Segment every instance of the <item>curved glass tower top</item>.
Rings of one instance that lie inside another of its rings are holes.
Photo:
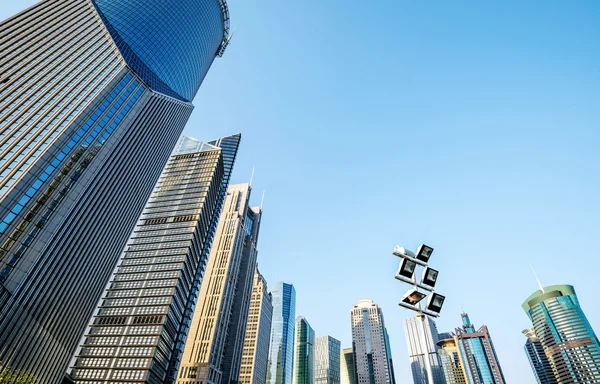
[[[92,0],[128,65],[134,69],[154,90],[185,101],[192,101],[214,59],[221,51],[227,40],[229,19],[225,0]]]

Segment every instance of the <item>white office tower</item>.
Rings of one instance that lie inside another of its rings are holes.
[[[406,319],[404,324],[409,356],[413,378],[415,384],[445,384],[442,370],[438,354],[439,347],[437,345],[439,338],[437,328],[435,322],[424,314],[419,314],[413,318]]]
[[[371,300],[367,299],[363,299],[353,306],[351,313],[351,320],[353,344],[355,361],[357,384],[393,384],[393,376],[389,362],[389,353],[383,314],[381,308]]]
[[[320,336],[315,339],[314,378],[315,384],[340,384],[340,353],[341,345],[340,341],[330,336]]]

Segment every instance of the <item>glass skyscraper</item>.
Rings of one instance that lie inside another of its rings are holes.
[[[535,333],[539,340],[554,374],[554,378],[560,383],[593,383],[600,382],[600,343],[585,315],[578,300],[574,287],[569,285],[555,285],[542,288],[529,296],[522,306],[532,322]]]
[[[435,323],[431,318],[419,313],[416,317],[406,319],[404,325],[413,380],[414,384],[444,384],[444,379],[438,354],[438,331]],[[428,382],[431,375],[433,383]]]
[[[89,330],[72,372],[72,377],[76,383],[103,382],[168,382],[175,378],[170,367],[177,366],[181,352],[180,338],[184,339],[190,319],[186,317],[186,305],[195,288],[197,271],[204,269],[207,260],[202,257],[204,248],[211,246],[209,236],[212,217],[219,214],[221,189],[224,185],[224,164],[221,148],[182,136],[161,176],[132,234],[104,296],[89,326]]]
[[[357,384],[356,372],[354,354],[353,348],[346,348],[341,351],[341,357],[340,378],[341,384]]]
[[[294,349],[295,309],[296,293],[293,285],[282,282],[278,282],[271,292],[273,301],[273,312],[267,379],[267,384],[291,384],[294,358]]]
[[[293,384],[314,384],[314,366],[315,332],[304,317],[299,316],[296,320],[295,327],[294,354]]]
[[[340,359],[341,351],[341,345],[340,341],[330,336],[320,336],[315,339],[314,358],[314,384],[340,384],[341,379],[340,374],[341,363]]]
[[[202,286],[192,320],[191,330],[185,347],[177,382],[201,381],[205,383],[226,383],[238,381],[242,352],[257,256],[257,246],[261,217],[261,207],[250,207],[249,203],[251,192],[250,185],[246,183],[229,186],[217,230],[214,245],[211,251]]]
[[[552,371],[552,369],[540,340],[535,333],[534,328],[528,328],[523,331],[523,333],[527,339],[524,348],[526,354],[531,366],[534,375],[538,384],[554,384],[558,383]]]
[[[191,102],[215,57],[221,54],[227,43],[229,17],[225,0],[44,0],[32,7],[0,23],[0,191],[0,359],[17,368],[29,370],[43,383],[54,383],[63,375],[130,234],[193,108]]]
[[[458,347],[454,335],[448,334],[440,334],[440,339],[438,343],[439,348],[438,353],[446,384],[467,384],[466,374]]]
[[[506,384],[492,341],[489,331],[485,325],[476,330],[470,321],[468,314],[464,313],[461,315],[463,324],[462,328],[457,328],[455,338],[466,375],[467,383],[472,384]]]

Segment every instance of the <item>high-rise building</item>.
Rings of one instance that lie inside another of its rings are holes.
[[[191,102],[215,57],[222,53],[227,43],[229,18],[225,0],[146,1],[118,0],[43,0],[32,7],[0,23],[0,100],[0,284],[0,360],[14,367],[30,371],[42,383],[54,383],[63,375],[142,210],[193,109]]]
[[[249,204],[251,189],[249,184],[237,184],[229,187],[205,274],[183,355],[177,382],[184,383],[201,381],[208,384],[238,382],[244,337],[250,302],[253,274],[256,264],[257,252],[256,248],[260,225],[261,211],[259,207],[251,208]]]
[[[314,364],[315,332],[304,317],[299,316],[296,320],[295,325],[294,357],[293,378],[293,384],[314,384]]]
[[[241,384],[266,384],[267,370],[273,308],[271,295],[268,291],[266,281],[256,268],[254,275],[254,279],[243,349],[239,380]]]
[[[392,353],[389,335],[386,328],[385,328],[386,345],[388,356],[388,360],[389,368],[391,375],[391,384],[396,384],[394,368],[393,363]]]
[[[341,345],[340,341],[330,336],[320,336],[315,339],[314,358],[314,380],[315,384],[340,384],[340,373],[341,363],[340,359],[341,351]]]
[[[430,318],[422,313],[413,318],[409,318],[405,320],[404,325],[409,356],[414,384],[444,384],[444,379],[438,354],[438,331],[435,322]],[[433,382],[430,382],[430,377]]]
[[[533,323],[534,330],[542,346],[554,374],[555,379],[560,383],[593,383],[600,382],[600,343],[585,315],[578,300],[574,287],[569,285],[555,285],[542,288],[529,296],[522,306]]]
[[[340,378],[341,384],[357,384],[355,362],[353,348],[346,348],[341,351],[341,357]]]
[[[279,282],[275,286],[271,293],[273,301],[273,312],[268,364],[267,379],[267,384],[292,384],[292,377],[294,357],[295,302],[296,296],[295,288],[290,284]]]
[[[538,384],[556,384],[557,382],[543,347],[533,328],[528,328],[523,331],[523,333],[527,339],[524,349],[529,361],[534,375]]]
[[[456,329],[456,343],[459,349],[462,362],[466,375],[468,384],[506,384],[488,328],[484,325],[477,330],[471,323],[468,315],[463,312],[462,317],[463,326]]]
[[[387,333],[381,308],[371,300],[367,299],[363,299],[353,306],[351,313],[351,322],[353,346],[355,361],[357,384],[392,384],[392,375],[389,363],[388,341],[386,337]]]
[[[445,381],[446,384],[468,384],[462,360],[461,359],[459,350],[454,335],[450,334],[440,334],[438,343],[436,344],[439,346],[438,353],[440,360]]]
[[[244,238],[244,244],[234,303],[231,318],[230,325],[225,344],[225,352],[223,364],[223,374],[222,383],[239,383],[240,370],[245,336],[247,329],[247,323],[252,293],[254,274],[257,264],[257,242],[262,214],[261,207],[250,207],[247,212],[244,228],[245,233]]]
[[[73,370],[72,377],[76,383],[119,383],[123,381],[146,383],[172,381],[183,345],[177,341],[184,339],[190,319],[186,314],[187,304],[200,282],[201,272],[206,264],[205,249],[211,247],[209,235],[211,224],[219,214],[221,192],[229,181],[223,177],[225,167],[221,148],[182,136],[155,187],[122,255],[118,266],[93,317]]]

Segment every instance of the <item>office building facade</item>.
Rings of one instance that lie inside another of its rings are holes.
[[[297,317],[295,324],[294,355],[293,380],[293,384],[314,384],[314,367],[315,363],[314,359],[315,337],[315,332],[304,317]]]
[[[178,383],[202,382],[207,383],[237,382],[250,301],[253,273],[256,265],[257,245],[261,214],[260,208],[250,208],[249,203],[251,188],[249,184],[236,184],[229,187],[202,285],[193,317],[178,376]]]
[[[222,383],[238,383],[241,370],[241,361],[243,353],[243,349],[252,294],[252,290],[257,258],[257,244],[260,225],[262,217],[262,212],[260,207],[250,207],[247,212],[244,228],[245,233],[244,238],[244,245],[242,253],[242,260],[240,264],[240,271],[236,288],[236,292],[232,316],[230,323],[230,328],[225,343],[225,352],[223,366],[223,376]]]
[[[210,224],[219,213],[221,190],[224,186],[224,167],[222,150],[218,147],[183,136],[178,143],[141,215],[100,304],[91,322],[71,375],[75,383],[119,383],[124,381],[144,383],[168,382],[173,379],[173,366],[177,366],[181,347],[178,341],[186,336],[178,335],[181,330],[187,331],[186,306],[196,284],[197,272],[206,266],[203,249],[211,246],[209,238]]]
[[[389,344],[386,335],[387,333],[381,308],[371,300],[367,299],[363,299],[353,306],[351,313],[351,322],[353,346],[355,361],[357,384],[391,384],[393,376],[389,364],[389,358],[390,354],[388,350]]]
[[[554,374],[554,378],[560,383],[591,383],[600,382],[600,344],[598,338],[584,314],[573,286],[567,285],[556,285],[542,288],[529,296],[522,306],[532,322],[535,333],[539,340]]]
[[[282,282],[276,284],[271,292],[273,301],[273,311],[267,375],[267,384],[292,384],[292,379],[294,356],[295,303],[296,297],[295,286]]]
[[[341,351],[341,357],[340,378],[341,384],[357,384],[355,362],[353,348],[346,348]]]
[[[215,57],[221,54],[227,42],[229,16],[224,1],[154,1],[144,2],[117,0],[45,0],[0,23],[0,46],[4,56],[0,65],[0,266],[0,360],[34,374],[40,383],[54,383],[64,373],[132,230],[193,109],[191,101]],[[24,345],[37,345],[34,352]]]
[[[468,384],[463,364],[458,346],[454,335],[448,334],[440,335],[440,339],[437,344],[439,348],[438,353],[445,381],[446,384]]]
[[[524,349],[532,369],[534,375],[538,384],[556,384],[557,382],[543,347],[533,328],[528,328],[522,332],[527,339],[524,346]]]
[[[266,384],[270,337],[271,331],[271,325],[273,313],[272,297],[268,290],[266,281],[257,268],[255,271],[245,337],[244,342],[239,381],[242,384]]]
[[[435,322],[430,318],[422,313],[413,318],[405,319],[404,326],[413,380],[415,384],[430,384],[430,378],[434,384],[445,384],[438,353],[438,331]]]
[[[456,340],[466,375],[468,384],[505,384],[506,382],[488,329],[485,325],[476,330],[470,321],[468,314],[464,313],[461,316],[463,324],[461,328],[456,328]]]
[[[341,363],[340,359],[341,353],[341,345],[340,341],[330,336],[320,336],[315,339],[314,358],[314,380],[315,384],[340,384],[341,379],[340,375]]]

